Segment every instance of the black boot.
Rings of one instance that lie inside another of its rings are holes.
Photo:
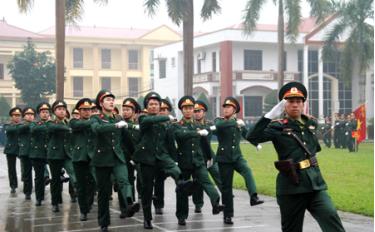
[[[251,195],[250,204],[252,206],[258,205],[264,203],[264,201],[259,199],[257,195],[257,193],[255,193]]]
[[[201,213],[202,211],[201,212],[201,207],[196,206],[195,209],[195,211],[193,212],[197,213]]]
[[[56,213],[59,212],[59,206],[57,205],[53,205],[52,207],[52,211]]]
[[[88,220],[87,215],[86,213],[81,213],[80,217],[80,221],[87,221]]]
[[[42,201],[41,200],[37,200],[35,206],[37,206],[37,207],[42,205]]]
[[[31,200],[31,195],[30,194],[26,194],[25,196],[25,200]]]
[[[152,225],[151,220],[144,220],[144,229],[153,229],[153,226]]]
[[[186,220],[184,219],[178,219],[178,225],[185,226],[186,224]]]
[[[126,218],[127,214],[127,210],[123,208],[119,209],[121,210],[120,216],[119,217],[123,219],[124,218]]]
[[[214,205],[212,211],[212,212],[214,215],[218,214],[224,210],[224,205],[218,204],[220,203],[218,203]]]
[[[232,225],[233,223],[232,218],[230,217],[224,217],[224,223],[227,224]]]
[[[135,213],[139,212],[140,208],[140,204],[139,203],[135,203],[133,204],[128,206],[126,214],[126,217],[132,217]]]
[[[100,231],[103,232],[108,232],[108,227],[106,226],[101,226],[101,227]]]
[[[16,192],[16,188],[12,187],[10,192],[11,194],[15,194]]]
[[[163,209],[161,208],[155,208],[155,214],[162,215],[163,213]]]

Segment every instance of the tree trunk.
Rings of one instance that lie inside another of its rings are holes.
[[[193,49],[194,29],[194,17],[193,0],[186,0],[186,11],[184,16],[183,25],[183,43],[184,65],[184,94],[187,95],[193,95],[193,76],[194,62],[193,53],[194,47]]]
[[[284,15],[283,4],[283,0],[279,0],[278,3],[278,74],[277,76],[278,80],[278,84],[279,90],[284,84],[284,65],[285,61],[284,52],[285,51],[284,46]]]
[[[65,50],[64,52],[65,46],[65,0],[55,0],[55,8],[56,20],[55,24],[56,24],[55,28],[56,54],[56,100],[63,100],[64,98],[64,56]]]

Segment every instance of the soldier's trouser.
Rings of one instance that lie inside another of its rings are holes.
[[[341,144],[340,143],[340,135],[339,131],[335,131],[334,134],[334,144],[335,148],[340,148]]]
[[[211,177],[214,181],[217,187],[219,188],[220,192],[222,192],[222,182],[220,176],[218,164],[216,161],[208,170],[209,173]],[[202,186],[199,186],[197,191],[194,192],[192,196],[193,202],[196,207],[201,208],[203,207],[204,203],[203,189]]]
[[[94,178],[92,175],[92,170],[91,172],[92,167],[89,162],[82,161],[80,162],[73,162],[73,165],[75,172],[77,180],[77,189],[78,201],[80,209],[81,214],[87,214],[89,211],[90,206],[93,204],[95,191],[96,191],[96,186]]]
[[[7,160],[8,174],[9,184],[10,188],[17,188],[18,186],[17,174],[16,169],[16,165],[17,155],[13,154],[7,154],[6,156]]]
[[[55,160],[49,159],[48,162],[51,174],[51,182],[50,186],[51,198],[52,205],[57,205],[62,202],[62,187],[63,183],[61,183],[61,178],[60,180],[61,175],[61,171],[64,165],[64,160]]]
[[[347,136],[345,135],[345,131],[342,131],[342,134],[338,135],[341,137],[339,139],[341,148],[344,149],[348,148],[347,147],[347,138],[346,138]]]
[[[26,195],[31,195],[33,186],[32,179],[32,166],[31,159],[27,156],[22,156],[21,158],[20,156],[21,162],[21,173],[23,184],[23,193]]]
[[[349,137],[348,135],[347,141],[347,145],[349,152],[354,152],[355,150],[355,139],[350,135]]]
[[[142,185],[142,203],[144,218],[144,220],[152,220],[151,208],[152,200],[153,189],[156,173],[159,169],[163,170],[166,175],[170,176],[174,179],[177,184],[181,171],[179,168],[171,158],[164,157],[165,159],[156,161],[156,165],[152,165],[140,164],[140,168]]]
[[[281,218],[282,232],[302,232],[304,216],[307,209],[311,214],[318,222],[323,232],[341,232],[345,231],[338,215],[335,207],[326,191],[315,191],[315,192],[299,194],[287,195],[277,195],[277,201],[280,208]]]
[[[331,147],[331,136],[329,135],[324,135],[323,140],[325,145],[329,148]]]
[[[155,208],[164,208],[164,184],[166,177],[166,176],[163,171],[159,170],[156,173],[154,187],[154,189],[153,204]]]
[[[127,162],[128,177],[130,185],[132,186],[132,199],[128,198],[129,199],[123,199],[121,192],[117,191],[118,193],[118,198],[121,211],[122,210],[126,210],[126,208],[127,204],[125,204],[125,200],[126,200],[128,204],[132,204],[135,199],[135,166],[134,166],[129,162]],[[116,182],[115,178],[114,181],[115,182]]]
[[[69,177],[69,193],[71,197],[76,197],[77,194],[75,190],[76,190],[77,186],[77,180],[73,166],[72,160],[70,159],[65,159],[64,164],[64,168]]]
[[[240,157],[236,162],[232,163],[219,163],[219,167],[220,175],[222,178],[222,185],[223,183],[222,192],[223,204],[225,205],[224,212],[224,217],[233,217],[233,191],[232,187],[233,181],[233,174],[235,170],[244,178],[247,189],[250,196],[256,192],[256,188],[255,181],[252,174],[251,170],[247,163],[247,161]]]
[[[181,175],[184,180],[189,180],[192,175],[193,179],[197,181],[204,190],[209,197],[212,205],[213,206],[219,203],[220,199],[220,196],[214,185],[213,185],[208,176],[208,172],[206,168],[203,166],[199,167],[195,167],[194,169],[182,169],[182,175]],[[187,219],[189,211],[188,199],[188,195],[184,192],[182,191],[178,191],[177,194],[177,200],[176,217],[179,219]]]
[[[44,159],[31,159],[31,162],[34,170],[35,176],[35,180],[34,178],[35,184],[35,191],[36,199],[37,201],[41,201],[44,200],[45,188],[45,174],[47,166],[46,165],[46,160]]]
[[[129,198],[132,200],[132,188],[129,182],[128,177],[127,165],[123,163],[116,159],[115,165],[112,167],[95,167],[96,171],[96,176],[98,192],[98,224],[101,226],[108,226],[110,223],[109,200],[112,191],[112,187],[111,174],[114,176],[118,185],[118,190],[121,194],[124,200]],[[125,200],[124,204],[126,204],[125,207],[127,206],[127,202]]]

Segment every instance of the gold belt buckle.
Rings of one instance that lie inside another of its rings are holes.
[[[299,165],[300,169],[304,169],[310,167],[311,166],[310,161],[309,159],[305,159],[305,160],[299,162]]]

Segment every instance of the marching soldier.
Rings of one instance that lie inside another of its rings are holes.
[[[352,133],[354,131],[357,129],[357,122],[353,113],[349,114],[348,113],[347,120],[345,126],[345,135],[349,152],[355,152],[356,148],[354,147],[356,146],[355,142],[355,138],[353,138]]]
[[[36,206],[41,206],[42,201],[44,200],[45,188],[45,179],[49,176],[47,168],[47,154],[48,134],[48,130],[46,124],[49,118],[50,114],[50,106],[47,102],[43,102],[38,105],[36,109],[40,119],[36,122],[31,123],[30,128],[30,157],[32,165],[34,170],[35,176],[34,180],[35,184]]]
[[[149,92],[144,99],[144,107],[147,108],[147,115],[141,115],[139,119],[141,138],[140,142],[137,147],[134,156],[134,161],[140,163],[140,170],[142,178],[142,203],[144,218],[144,229],[152,229],[153,227],[151,222],[152,218],[151,211],[153,185],[156,174],[160,169],[163,170],[166,175],[172,176],[176,183],[177,187],[176,191],[183,191],[187,190],[191,183],[180,180],[181,171],[174,161],[168,153],[165,143],[166,143],[166,126],[164,122],[176,120],[173,116],[166,116],[158,115],[160,111],[161,100],[160,95],[154,92]]]
[[[80,119],[80,113],[78,109],[74,108],[72,112],[72,118],[75,119]],[[91,108],[90,109],[91,111]]]
[[[219,142],[217,153],[217,158],[219,166],[220,175],[222,179],[222,190],[223,204],[225,205],[224,212],[224,224],[233,224],[232,218],[233,216],[233,191],[232,187],[234,171],[237,171],[245,180],[246,185],[250,198],[250,205],[253,206],[264,203],[259,199],[257,195],[255,182],[251,170],[246,161],[243,157],[240,148],[240,143],[241,137],[245,138],[247,131],[244,121],[236,118],[236,113],[240,112],[240,106],[237,100],[232,97],[227,97],[224,101],[223,105],[224,109],[223,111],[224,117],[215,119],[216,134]]]
[[[91,99],[87,98],[82,98],[77,103],[75,108],[79,113],[79,118],[73,118],[70,122],[70,126],[72,129],[72,160],[75,173],[77,180],[77,187],[78,201],[80,209],[80,221],[87,221],[87,216],[93,204],[95,191],[96,191],[96,185],[92,170],[93,168],[90,163],[94,153],[94,145],[93,134],[91,128],[91,123],[90,119],[91,115]]]
[[[346,125],[346,119],[344,114],[341,114],[340,117],[340,123],[339,125],[340,129],[339,140],[340,148],[345,149],[347,148],[347,135],[345,134],[346,128],[345,129]]]
[[[19,139],[18,137],[19,147],[19,156],[21,160],[21,173],[23,184],[24,182],[23,190],[26,200],[30,200],[33,186],[32,179],[32,167],[31,160],[29,156],[30,152],[30,125],[34,120],[35,115],[35,111],[32,107],[27,107],[22,110],[23,119],[24,119],[23,123],[18,126],[18,131]]]
[[[194,106],[194,119],[197,127],[201,129],[205,129],[209,130],[210,127],[213,126],[213,122],[206,120],[206,113],[208,108],[205,102],[197,100]],[[201,137],[202,140],[208,139],[208,142],[203,142],[202,145],[209,145],[206,149],[210,151],[213,163],[212,166],[208,168],[208,172],[209,172],[211,177],[214,181],[217,187],[218,187],[221,193],[222,189],[222,182],[220,176],[217,160],[216,156],[212,150],[210,144],[212,134],[211,133],[206,137]],[[201,213],[201,209],[204,203],[203,190],[200,186],[193,194],[192,198],[195,206],[195,213]],[[205,152],[204,154],[205,164],[209,160]]]
[[[218,214],[224,209],[224,206],[220,205],[220,195],[208,177],[208,172],[206,167],[205,156],[210,160],[207,163],[208,168],[213,163],[211,155],[211,151],[207,139],[202,142],[201,137],[206,137],[209,132],[205,129],[200,129],[195,125],[193,116],[194,114],[194,109],[195,101],[193,97],[189,96],[184,96],[179,100],[178,107],[183,112],[183,117],[175,127],[175,138],[178,145],[178,164],[182,172],[182,176],[184,180],[188,180],[192,177],[204,190],[209,197],[213,208],[212,211],[213,215]],[[181,191],[177,193],[177,202],[176,217],[177,215],[179,225],[186,225],[186,220],[188,216],[189,209],[188,204],[188,195]],[[204,142],[208,144],[205,146],[201,146]]]
[[[323,137],[323,141],[326,147],[330,148],[331,146],[331,139],[332,125],[329,117],[326,117],[325,119],[325,123],[321,128],[321,132]]]
[[[118,190],[125,200],[124,203],[127,210],[127,216],[132,217],[135,213],[139,211],[139,204],[129,204],[132,200],[132,187],[129,182],[128,177],[128,172],[125,158],[121,146],[123,128],[129,125],[118,117],[113,114],[114,102],[115,96],[110,92],[106,90],[102,90],[97,94],[96,101],[96,105],[100,110],[100,114],[91,117],[92,122],[91,127],[96,138],[95,152],[92,160],[92,164],[96,170],[96,176],[98,192],[98,222],[101,228],[101,231],[108,231],[108,227],[110,223],[109,200],[111,192],[112,181],[111,180],[111,175],[112,173],[118,185]]]
[[[55,120],[47,122],[47,126],[49,135],[49,138],[47,154],[47,158],[51,173],[52,178],[50,187],[52,200],[53,212],[59,212],[59,206],[62,202],[62,191],[63,185],[60,178],[62,168],[64,168],[68,174],[74,188],[76,188],[76,179],[71,159],[71,147],[70,142],[71,130],[66,119],[66,112],[67,106],[65,102],[60,100],[58,100],[53,103],[52,107],[52,111],[56,117]],[[71,194],[71,198],[76,197]]]
[[[256,146],[260,143],[268,141],[272,141],[277,152],[279,161],[275,162],[275,166],[279,171],[276,184],[276,189],[277,201],[280,207],[282,231],[286,232],[295,231],[302,231],[305,211],[308,210],[317,221],[323,231],[344,231],[341,221],[331,200],[326,191],[327,187],[319,168],[316,155],[321,149],[316,136],[317,124],[313,118],[302,114],[307,94],[306,88],[300,83],[296,82],[290,82],[282,87],[279,92],[279,97],[280,103],[276,105],[273,109],[261,118],[247,136],[247,138],[252,144]],[[277,119],[284,111],[285,115],[282,119]]]
[[[340,117],[339,113],[335,113],[335,117],[334,134],[334,145],[336,149],[340,148],[341,145],[340,138],[341,135],[339,134],[343,133],[341,129],[341,124]]]
[[[19,107],[15,107],[11,109],[10,108],[9,114],[10,118],[10,122],[9,124],[5,124],[5,131],[7,139],[6,144],[4,150],[4,154],[6,154],[8,169],[8,173],[9,183],[11,190],[12,194],[16,193],[16,189],[18,186],[16,167],[16,162],[19,151],[18,140],[18,130],[17,128],[21,121],[21,111],[22,111]]]

